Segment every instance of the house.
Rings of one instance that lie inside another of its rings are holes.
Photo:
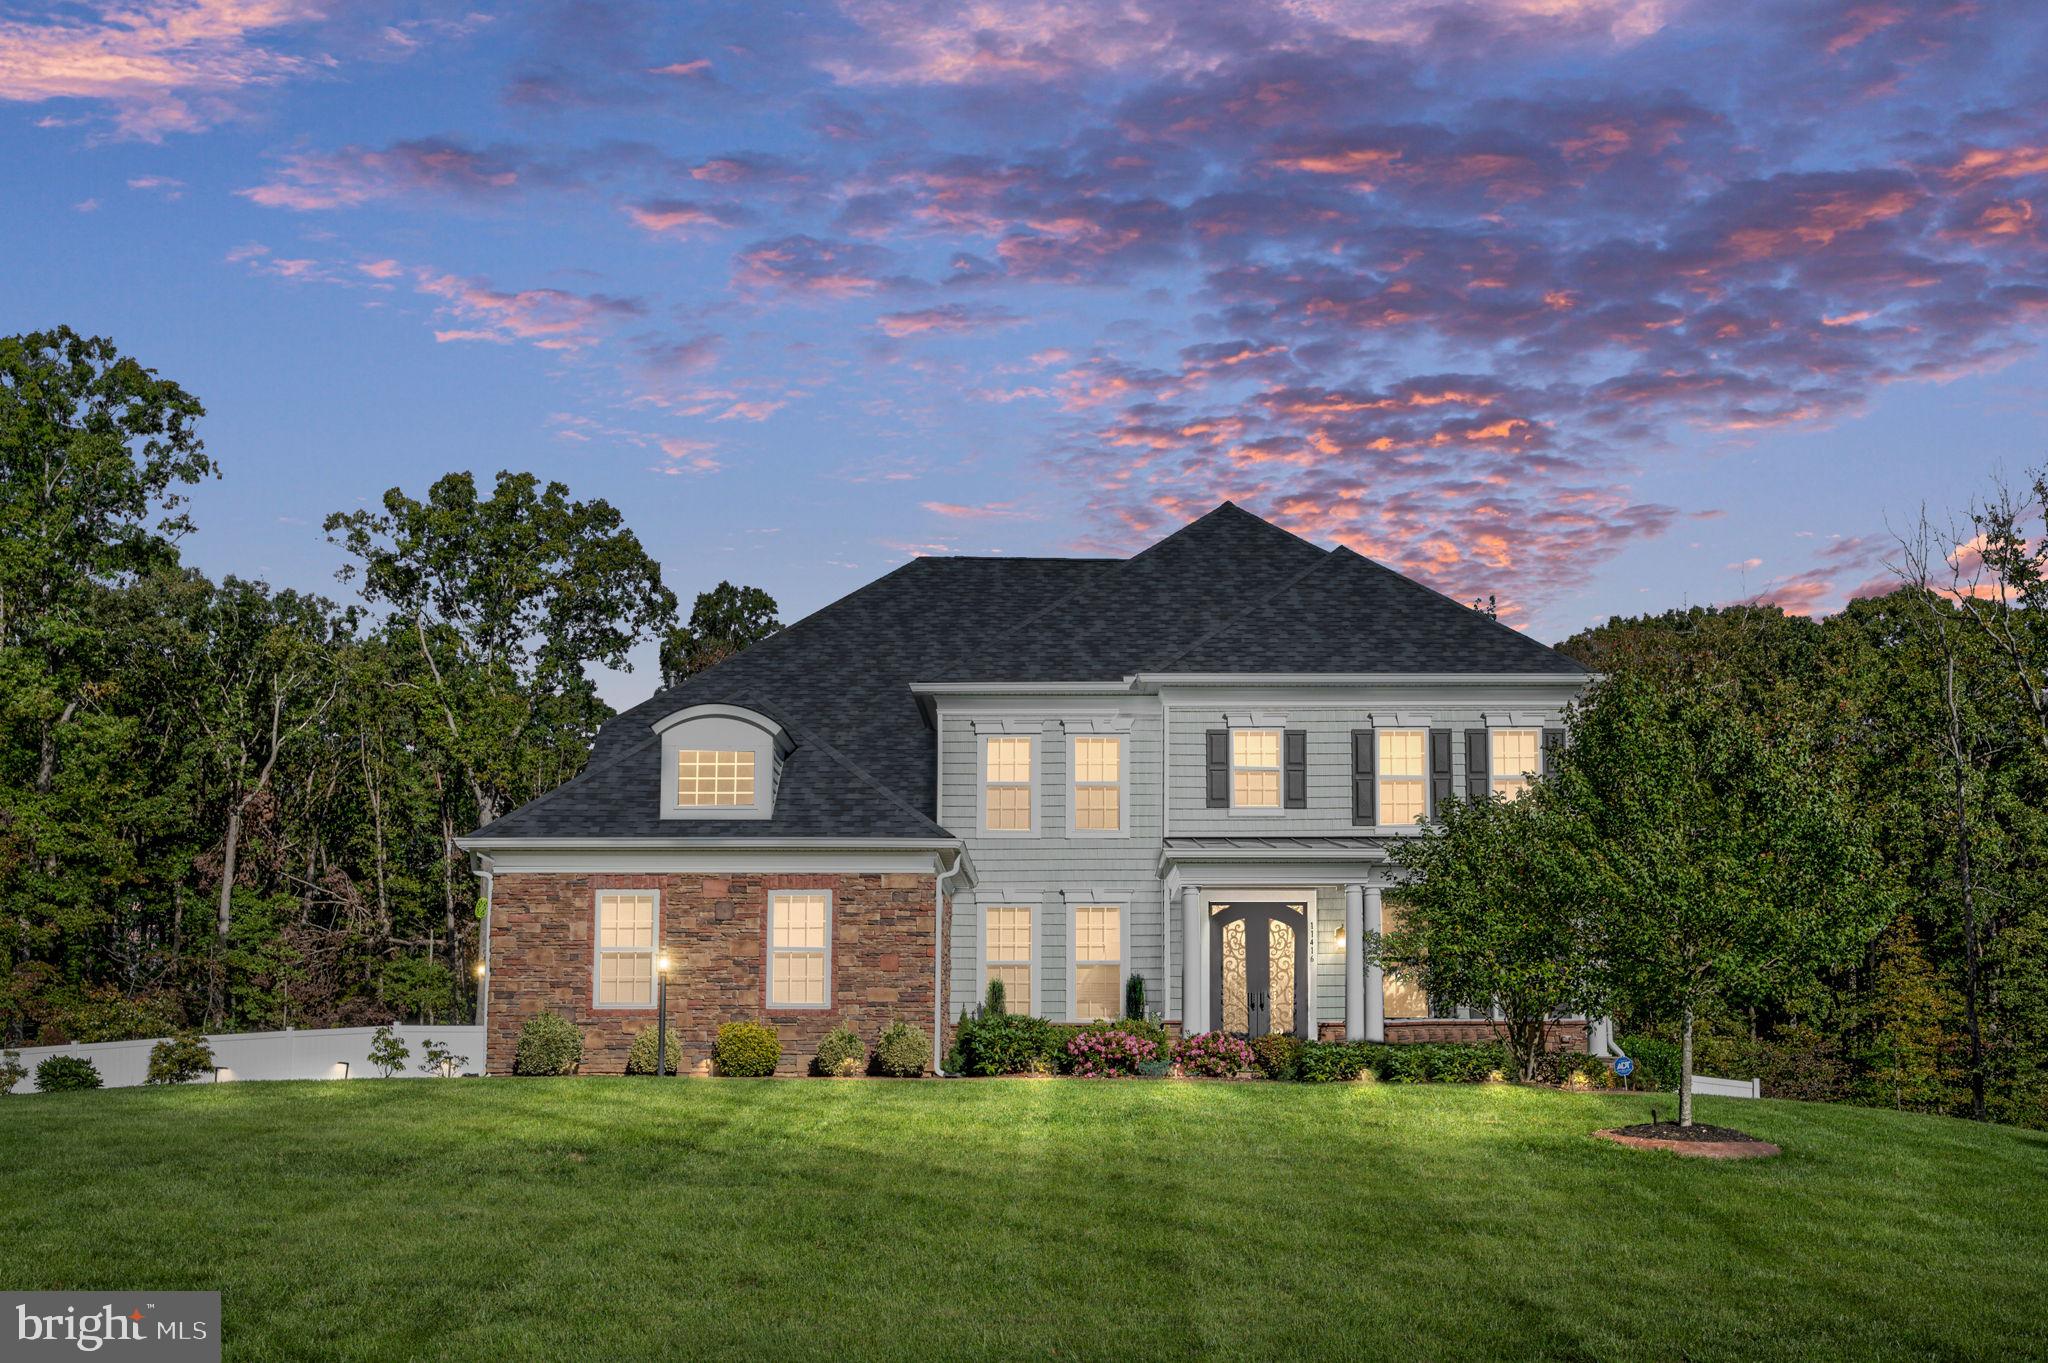
[[[522,1021],[552,1007],[584,1029],[587,1070],[620,1071],[633,1036],[653,1025],[657,954],[669,957],[669,1007],[690,1067],[704,1061],[719,1022],[760,1018],[778,1027],[792,1069],[842,1020],[868,1038],[899,1018],[933,1030],[936,1059],[949,1022],[1000,978],[1012,1008],[1070,1021],[1118,1015],[1128,976],[1142,976],[1148,1006],[1182,1029],[1439,1041],[1491,1034],[1490,1017],[1433,1002],[1346,948],[1387,923],[1388,848],[1448,799],[1517,793],[1559,741],[1561,712],[1590,677],[1569,658],[1346,548],[1323,549],[1227,502],[1131,559],[919,558],[729,660],[620,714],[603,726],[584,774],[464,839],[488,890],[488,1069],[506,1073]],[[1583,1021],[1559,1025],[1553,1045],[1584,1045]]]

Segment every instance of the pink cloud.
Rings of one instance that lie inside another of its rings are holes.
[[[598,294],[581,294],[550,288],[505,291],[493,287],[486,281],[420,268],[413,272],[415,290],[439,301],[441,312],[457,324],[435,332],[436,341],[527,342],[549,350],[576,350],[594,344],[609,324],[642,316],[647,309],[639,300]]]
[[[965,334],[988,331],[1016,324],[1022,320],[1006,309],[947,304],[930,308],[884,314],[877,318],[876,327],[892,339],[927,334]]]
[[[971,505],[938,501],[924,501],[919,504],[924,510],[949,519],[964,520],[987,520],[1024,518],[1029,514],[1019,509],[1013,502],[994,502],[976,505]]]
[[[351,146],[329,153],[295,153],[287,156],[279,173],[268,183],[235,192],[257,204],[300,212],[352,207],[380,200],[417,195],[483,200],[511,193],[536,174],[521,153],[506,149],[477,150],[440,137],[396,142],[381,150]]]

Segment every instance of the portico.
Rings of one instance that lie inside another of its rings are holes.
[[[1176,965],[1168,1015],[1179,1015],[1184,1033],[1221,1029],[1239,1032],[1288,1031],[1315,1038],[1320,1024],[1341,1021],[1346,1040],[1385,1040],[1383,968],[1360,947],[1383,929],[1382,895],[1393,879],[1381,845],[1357,838],[1264,838],[1260,839],[1171,839],[1162,850],[1160,863]]]

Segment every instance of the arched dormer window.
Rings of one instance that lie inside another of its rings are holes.
[[[691,706],[667,716],[653,726],[662,739],[661,817],[677,819],[763,819],[771,816],[783,760],[794,744],[781,726],[762,714],[732,705],[706,704]]]

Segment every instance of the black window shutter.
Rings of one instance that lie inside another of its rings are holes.
[[[1564,743],[1565,731],[1560,728],[1546,728],[1542,734],[1541,755],[1542,774],[1547,775],[1554,770],[1556,758]]]
[[[1490,748],[1487,729],[1468,729],[1466,733],[1467,771],[1467,797],[1475,801],[1487,798],[1489,791],[1489,760]]]
[[[1206,734],[1206,805],[1210,808],[1227,808],[1229,804],[1230,771],[1229,766],[1229,730],[1209,730]]]
[[[1432,817],[1438,817],[1454,794],[1454,778],[1452,758],[1452,732],[1445,729],[1433,729],[1429,734],[1430,805]]]
[[[1376,824],[1375,758],[1376,754],[1375,731],[1370,728],[1351,731],[1352,766],[1351,779],[1354,824],[1368,826]]]
[[[1306,783],[1307,763],[1306,730],[1284,730],[1283,735],[1283,806],[1290,809],[1305,809],[1308,803]]]

